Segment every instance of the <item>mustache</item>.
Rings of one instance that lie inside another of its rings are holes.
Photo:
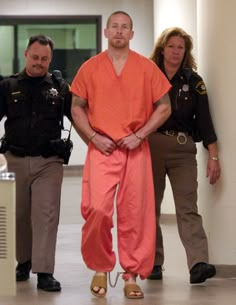
[[[37,64],[35,65],[31,66],[34,68],[39,68],[43,69],[43,66],[39,64]]]

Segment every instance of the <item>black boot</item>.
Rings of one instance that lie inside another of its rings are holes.
[[[38,273],[38,279],[37,288],[40,289],[51,292],[58,291],[62,290],[61,289],[61,287],[60,282],[59,282],[54,278],[52,274],[48,273]]]
[[[30,260],[23,263],[18,263],[16,269],[16,281],[25,281],[29,279],[30,275],[31,266],[31,262]]]
[[[160,265],[155,265],[152,270],[151,274],[147,277],[147,279],[152,280],[162,280],[162,266]]]
[[[209,278],[213,277],[216,273],[216,269],[214,265],[208,264],[209,263],[200,262],[193,266],[191,270],[190,271],[190,283],[192,284],[196,284],[204,282]]]

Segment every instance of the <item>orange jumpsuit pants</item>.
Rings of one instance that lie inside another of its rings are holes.
[[[117,148],[111,155],[107,156],[103,154],[90,142],[89,146],[84,169],[82,187],[82,202],[81,209],[83,217],[86,221],[82,229],[82,252],[83,258],[88,268],[97,271],[109,272],[113,269],[116,263],[116,256],[113,250],[112,234],[114,206],[116,200],[117,214],[117,233],[119,261],[121,266],[126,272],[130,272],[140,276],[141,280],[145,278],[150,274],[154,263],[156,226],[155,223],[155,207],[153,181],[149,146],[147,141],[143,141],[137,149],[133,150],[126,150]]]

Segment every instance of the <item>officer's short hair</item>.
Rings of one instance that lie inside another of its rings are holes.
[[[54,44],[53,40],[49,37],[41,34],[37,35],[32,35],[29,39],[28,46],[27,44],[27,49],[29,49],[29,48],[33,43],[37,42],[42,45],[49,45],[51,49],[52,53],[53,52]]]

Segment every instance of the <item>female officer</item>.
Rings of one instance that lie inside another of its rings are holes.
[[[197,175],[196,146],[195,142],[203,141],[203,145],[208,149],[208,159],[206,172],[210,184],[215,184],[220,175],[220,168],[216,143],[217,139],[209,110],[208,98],[205,85],[202,79],[196,72],[196,64],[193,56],[191,52],[193,47],[191,36],[180,28],[175,27],[164,30],[157,41],[152,54],[151,58],[164,73],[172,84],[172,88],[169,93],[171,98],[172,114],[162,126],[154,133],[149,138],[152,159],[155,190],[156,216],[157,226],[157,235],[155,264],[149,279],[162,279],[162,267],[164,260],[164,252],[161,228],[159,223],[161,204],[163,198],[165,187],[165,177],[168,176],[171,186],[175,204],[178,229],[180,237],[186,251],[188,267],[190,271],[190,283],[193,284],[203,282],[207,279],[215,275],[215,266],[208,264],[208,247],[207,238],[202,223],[202,217],[198,214],[197,201]]]

